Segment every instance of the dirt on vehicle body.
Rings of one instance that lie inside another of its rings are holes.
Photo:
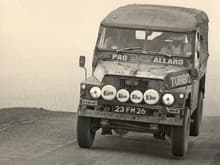
[[[78,111],[78,123],[77,128],[78,142],[79,146],[89,148],[92,144],[94,140],[96,130],[102,128],[102,134],[111,134],[113,129],[118,134],[122,135],[130,131],[153,133],[154,137],[162,139],[171,138],[171,150],[173,155],[178,156],[184,156],[187,150],[189,136],[198,136],[202,118],[203,100],[205,93],[205,79],[208,56],[208,17],[204,12],[199,10],[186,8],[166,6],[148,5],[128,5],[119,8],[111,12],[101,23],[93,58],[93,71],[91,76],[87,78],[81,83],[80,100]],[[80,56],[80,66],[85,68],[85,57]]]

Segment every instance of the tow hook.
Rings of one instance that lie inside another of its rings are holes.
[[[102,130],[101,136],[102,135],[112,135],[112,131],[110,127],[108,126],[110,125],[108,120],[106,119],[101,119],[100,123]]]

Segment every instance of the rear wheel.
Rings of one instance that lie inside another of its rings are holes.
[[[190,127],[190,113],[189,108],[186,108],[184,121],[183,126],[174,126],[172,129],[171,137],[172,149],[172,154],[175,156],[184,156],[188,148],[189,133]]]
[[[95,136],[96,130],[95,130],[93,125],[94,123],[92,119],[93,118],[85,117],[78,116],[77,119],[77,139],[78,145],[82,148],[90,148],[92,146]]]
[[[204,98],[203,92],[200,92],[198,100],[198,105],[195,111],[193,112],[192,117],[193,122],[192,123],[190,127],[190,136],[197,136],[199,135],[201,123],[203,114],[203,96]]]

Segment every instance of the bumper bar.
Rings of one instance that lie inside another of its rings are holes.
[[[78,113],[79,116],[89,117],[98,118],[111,119],[116,120],[129,121],[133,121],[147,123],[159,124],[166,125],[170,125],[179,126],[183,125],[183,120],[178,118],[169,118],[167,117],[163,119],[164,118],[153,116],[136,115],[128,114],[123,114],[119,113],[107,112],[97,111],[88,109],[86,110],[79,110]]]

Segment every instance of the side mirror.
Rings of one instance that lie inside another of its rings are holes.
[[[79,61],[79,66],[84,69],[85,73],[85,79],[87,79],[87,68],[85,66],[85,56],[80,56]]]
[[[85,67],[85,56],[80,56],[79,61],[79,66],[83,68]]]

